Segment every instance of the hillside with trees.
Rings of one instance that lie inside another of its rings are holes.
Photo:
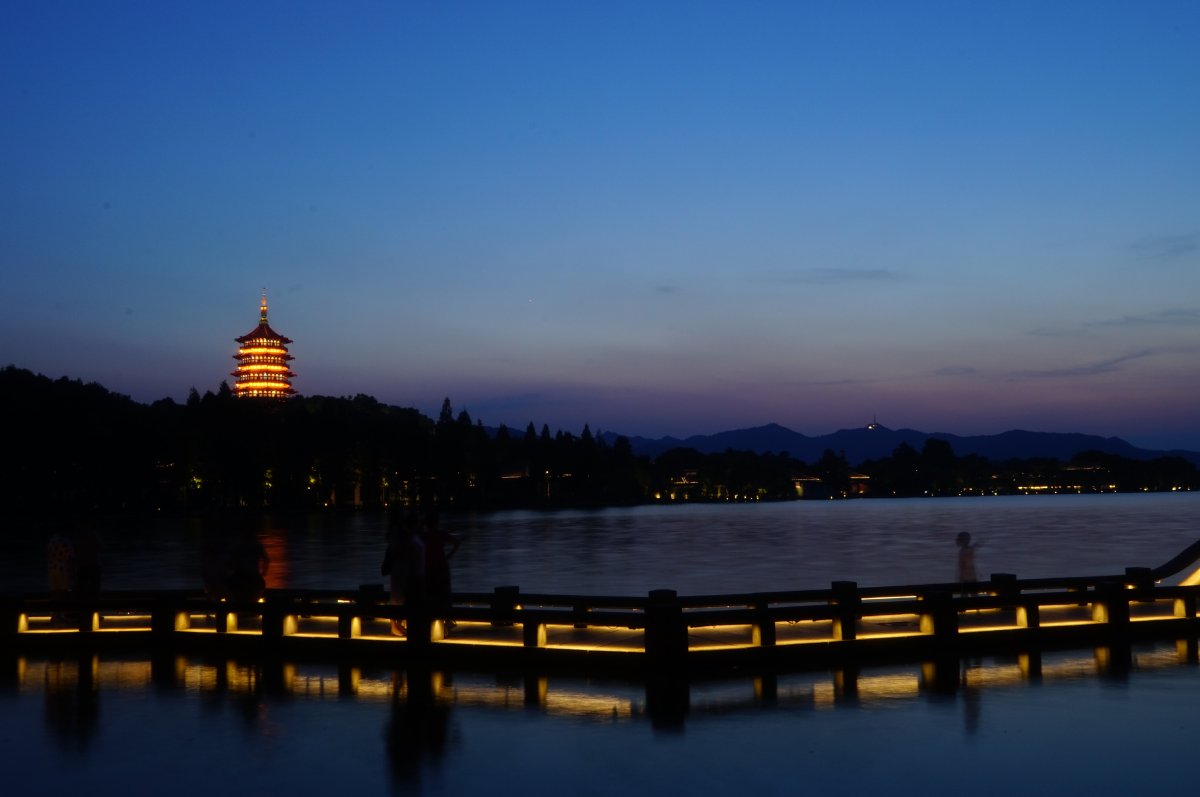
[[[203,512],[241,508],[316,511],[383,508],[394,505],[471,509],[583,507],[663,502],[783,500],[802,498],[945,496],[1062,492],[1101,492],[1194,489],[1200,486],[1196,466],[1184,458],[1167,456],[1145,461],[1102,452],[1081,452],[1068,460],[1037,458],[991,461],[979,455],[957,456],[947,441],[928,438],[920,450],[903,442],[888,456],[854,463],[830,449],[808,464],[789,455],[732,450],[706,453],[682,446],[653,456],[637,456],[626,438],[594,434],[586,424],[578,434],[529,423],[525,429],[489,428],[446,399],[436,419],[362,395],[351,397],[298,396],[284,401],[236,399],[226,385],[202,395],[194,389],[182,405],[168,398],[145,405],[97,385],[64,378],[53,380],[10,365],[0,371],[0,409],[6,425],[4,456],[0,458],[0,498],[11,512]]]

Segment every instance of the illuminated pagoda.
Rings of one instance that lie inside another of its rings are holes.
[[[260,322],[256,329],[234,340],[241,346],[234,358],[239,363],[232,375],[237,378],[233,388],[234,396],[257,398],[285,398],[295,393],[289,381],[297,375],[289,369],[288,362],[294,358],[288,354],[287,346],[293,341],[277,333],[269,326],[266,295],[264,290],[261,303]]]

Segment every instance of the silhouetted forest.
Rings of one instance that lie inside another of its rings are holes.
[[[1200,486],[1196,466],[1176,456],[1142,462],[1089,451],[1069,460],[1016,460],[996,464],[977,456],[957,457],[948,443],[931,438],[920,452],[901,444],[890,457],[854,464],[832,450],[810,465],[786,455],[730,451],[712,454],[677,448],[652,459],[635,455],[627,439],[593,434],[587,425],[577,434],[530,423],[522,430],[488,428],[446,399],[437,420],[360,395],[350,398],[294,397],[285,401],[235,399],[227,385],[201,395],[194,388],[185,404],[166,399],[145,405],[96,385],[64,378],[53,380],[10,365],[0,372],[0,408],[8,430],[0,463],[0,496],[10,511],[59,510],[197,512],[242,507],[309,511],[403,505],[472,509],[620,505],[654,502],[775,500],[864,496],[935,496],[1037,492],[1095,492],[1190,489]]]

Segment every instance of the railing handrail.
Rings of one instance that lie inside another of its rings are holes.
[[[1200,540],[1197,540],[1164,564],[1150,571],[1157,581],[1177,574],[1186,568],[1200,561]]]

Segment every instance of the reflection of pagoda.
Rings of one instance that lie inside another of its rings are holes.
[[[242,397],[286,398],[294,393],[289,380],[295,376],[286,363],[294,358],[288,354],[287,345],[293,342],[274,331],[269,325],[267,319],[267,299],[264,291],[261,304],[260,323],[255,329],[243,336],[235,339],[240,345],[239,351],[234,357],[238,362],[237,369],[231,374],[237,378],[233,388],[235,396]]]

